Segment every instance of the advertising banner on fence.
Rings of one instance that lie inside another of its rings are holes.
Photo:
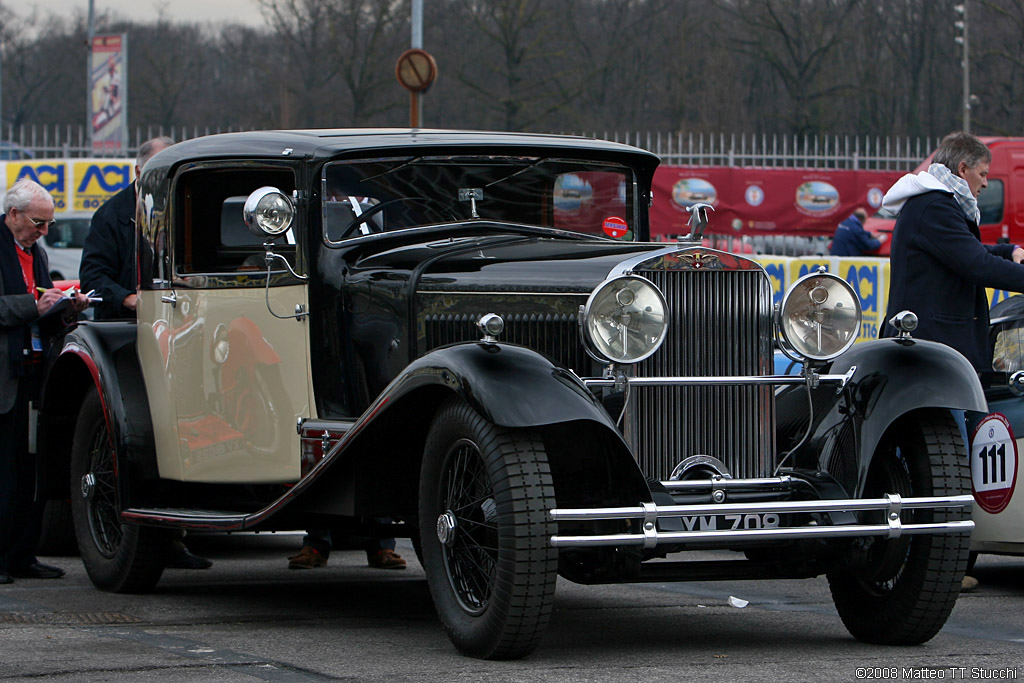
[[[119,152],[127,149],[127,34],[94,36],[91,48],[89,89],[90,93],[90,132],[93,149],[97,152]]]
[[[133,180],[134,162],[126,159],[88,159],[71,161],[74,190],[71,211],[94,211]]]
[[[68,206],[68,188],[67,165],[64,160],[42,160],[38,161],[17,161],[7,162],[4,175],[7,189],[17,181],[26,177],[42,185],[53,197],[56,213],[66,211]]]
[[[652,236],[680,235],[688,233],[686,208],[700,202],[711,204],[715,210],[710,216],[709,233],[747,235],[799,234],[808,235],[831,235],[838,224],[860,206],[872,213],[880,207],[884,192],[905,172],[852,170],[665,166],[657,169],[654,179],[654,199],[650,213]]]
[[[0,175],[9,187],[18,180],[26,177],[42,185],[54,198],[56,218],[68,212],[92,212],[134,180],[134,160],[121,158],[97,159],[61,159],[0,162]]]

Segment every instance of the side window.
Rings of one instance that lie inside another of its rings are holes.
[[[182,174],[174,194],[178,209],[175,221],[175,270],[180,275],[248,273],[265,269],[263,239],[249,231],[243,220],[244,202],[250,193],[263,186],[273,186],[289,194],[295,189],[294,176],[290,170],[197,169]],[[295,244],[293,228],[275,240],[275,252],[282,254],[295,266]]]
[[[985,225],[1003,222],[1004,202],[1003,181],[996,179],[990,179],[988,187],[980,192],[978,199],[978,204],[980,212],[980,224]]]

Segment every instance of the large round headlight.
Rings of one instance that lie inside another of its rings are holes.
[[[661,292],[653,283],[639,276],[625,276],[612,279],[603,283],[591,294],[583,311],[582,330],[589,349],[599,358],[619,363],[635,363],[653,354],[664,340],[667,329],[667,305]]]
[[[245,223],[251,231],[259,236],[277,236],[287,231],[292,225],[295,214],[295,208],[290,198],[275,187],[261,187],[248,196],[243,208],[243,216]]]
[[[822,271],[809,274],[797,280],[785,295],[779,313],[779,323],[784,340],[798,353],[806,358],[814,360],[828,360],[846,351],[857,339],[861,321],[861,309],[858,295],[846,281],[834,275]]]

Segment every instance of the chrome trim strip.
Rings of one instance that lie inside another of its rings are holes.
[[[713,543],[731,544],[737,541],[775,540],[789,538],[832,538],[878,536],[892,537],[889,524],[877,525],[860,525],[826,526],[767,529],[679,532],[655,532],[655,544],[684,542],[708,544]],[[560,548],[567,547],[629,546],[651,547],[647,534],[621,534],[617,535],[574,536],[551,536],[552,547]],[[941,523],[901,525],[900,532],[904,535],[939,534],[944,533],[970,533],[974,527],[974,522],[969,520]]]
[[[971,508],[973,504],[973,495],[919,497],[903,498],[895,494],[887,494],[885,498],[861,499],[793,501],[740,503],[685,505],[666,505],[656,506],[656,514],[658,518],[686,516],[761,513],[769,512],[778,514],[818,512],[871,510],[897,511],[901,509],[925,509],[949,507],[958,508]],[[645,504],[637,507],[570,509],[553,509],[548,512],[554,521],[583,520],[644,519],[649,513]]]
[[[585,301],[589,296],[591,292],[527,291],[514,291],[480,290],[475,291],[432,289],[419,289],[414,292],[418,295],[429,295],[448,296],[453,295],[490,297],[499,296],[504,298],[545,296],[554,297],[577,297]]]
[[[675,253],[694,248],[695,245],[680,246],[679,244],[654,251],[644,252],[635,256],[617,263],[610,271],[606,279],[610,279],[617,276],[632,274],[635,268],[644,263],[658,259]]]
[[[321,431],[346,432],[355,426],[355,420],[306,419],[302,420],[297,429],[300,435],[304,432],[313,431]]]
[[[688,377],[628,377],[624,378],[629,384],[637,386],[680,386],[703,385],[772,385],[807,384],[810,379],[797,375],[771,376],[710,376]],[[852,376],[852,372],[842,375],[820,375],[814,376],[812,381],[831,383],[837,383],[841,386],[845,386]],[[600,378],[588,378],[583,380],[588,387],[613,387],[621,380]]]
[[[790,476],[784,475],[777,477],[738,479],[732,479],[719,476],[712,479],[675,480],[661,481],[660,485],[668,491],[696,489],[696,490],[715,489],[729,490],[734,489],[756,488],[767,489],[790,486],[796,481]]]

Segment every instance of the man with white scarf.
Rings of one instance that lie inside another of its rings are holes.
[[[883,207],[897,215],[891,246],[891,267],[887,319],[908,308],[918,316],[919,324],[913,337],[945,343],[959,351],[980,371],[992,369],[991,351],[988,340],[989,326],[987,287],[1024,293],[1024,248],[1012,244],[984,245],[980,242],[978,196],[986,186],[992,152],[978,138],[967,133],[957,132],[946,136],[940,144],[927,171],[902,176],[883,197]],[[886,322],[880,333],[881,338],[896,336],[897,331]]]

